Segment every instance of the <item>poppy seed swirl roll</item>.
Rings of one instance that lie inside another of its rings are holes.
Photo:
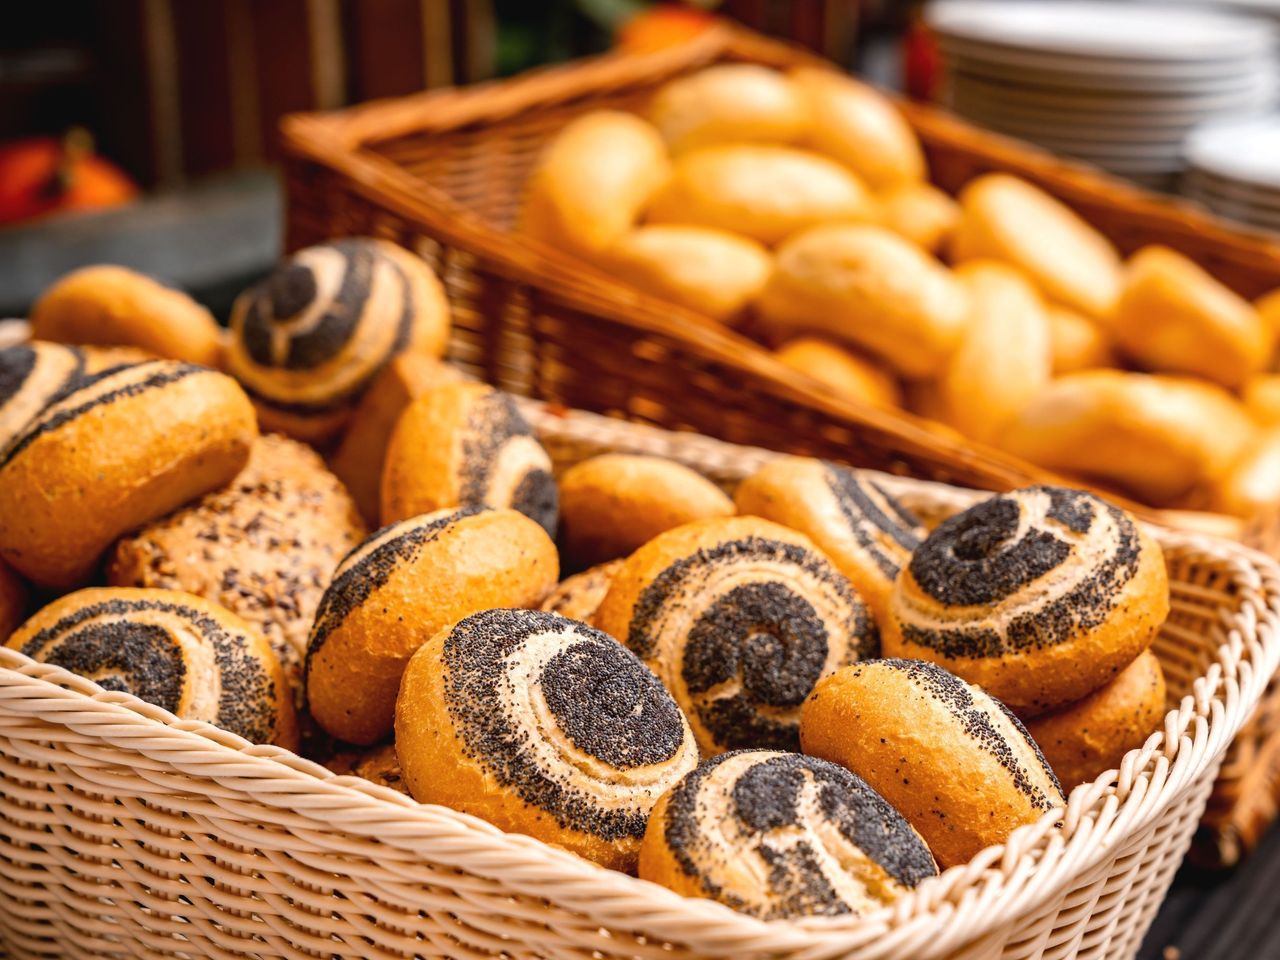
[[[623,641],[658,674],[686,712],[704,755],[740,748],[798,749],[798,709],[818,679],[841,667],[878,652],[878,635],[870,615],[850,583],[804,535],[751,516],[700,521],[663,533],[625,560],[595,618],[595,625]]]
[[[106,689],[130,693],[183,719],[207,721],[256,743],[271,743],[294,749],[298,738],[293,702],[278,661],[267,642],[244,622],[218,605],[179,591],[127,588],[88,588],[63,597],[38,612],[10,637],[7,645],[41,662],[57,665],[94,681]]]
[[[861,915],[887,905],[938,871],[926,845],[901,815],[858,776],[829,761],[792,753],[765,751],[734,751],[704,762],[667,795],[654,811],[641,851],[640,876],[688,896],[710,897],[740,911],[768,920],[814,915]]]
[[[442,355],[449,330],[448,307],[438,280],[423,260],[385,240],[352,238],[305,248],[282,262],[268,277],[239,296],[232,310],[226,366],[256,402],[264,425],[312,442],[328,439],[343,425],[356,401],[380,371],[395,355],[412,350]]]
[[[1161,550],[1127,513],[1084,491],[1038,486],[991,498],[945,521],[922,543],[896,585],[884,637],[885,655],[933,661],[989,692],[1025,717],[1080,699],[1113,678],[1149,645],[1169,611],[1168,581]]]
[[[482,817],[508,831],[524,832],[615,869],[633,870],[651,810],[662,795],[698,763],[698,752],[686,718],[657,677],[623,646],[592,627],[543,611],[495,609],[474,614],[439,632],[412,657],[404,676],[396,707],[396,744],[405,779],[416,800],[444,804]]]

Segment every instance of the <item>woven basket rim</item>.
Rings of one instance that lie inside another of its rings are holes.
[[[1280,564],[1245,547],[1196,534],[1151,529],[1168,551],[1228,569],[1235,581],[1237,608],[1221,615],[1228,638],[1202,676],[1141,749],[1129,752],[1120,768],[1072,791],[1067,805],[1016,831],[1005,845],[995,847],[927,882],[896,904],[859,919],[820,918],[763,922],[707,900],[685,899],[661,887],[605,869],[526,836],[504,833],[476,818],[442,807],[419,804],[396,792],[352,776],[342,776],[277,747],[254,745],[207,723],[178,720],[164,710],[9,649],[0,647],[0,697],[10,710],[58,714],[76,732],[128,741],[128,749],[194,777],[233,783],[262,802],[319,821],[340,811],[344,831],[384,843],[391,857],[421,857],[493,878],[520,892],[566,910],[658,940],[680,940],[683,928],[731,946],[739,941],[757,951],[810,950],[827,957],[858,948],[888,955],[899,940],[928,934],[940,954],[977,939],[1011,915],[1024,913],[1150,823],[1202,775],[1248,719],[1280,659]],[[953,487],[893,477],[894,485],[926,499],[945,499]],[[598,422],[607,418],[575,414]]]

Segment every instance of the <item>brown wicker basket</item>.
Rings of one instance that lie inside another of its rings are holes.
[[[610,55],[473,88],[438,91],[329,114],[294,115],[284,123],[290,249],[344,234],[385,236],[418,251],[442,271],[454,310],[453,360],[470,372],[517,394],[735,442],[833,459],[926,479],[999,490],[1052,478],[1047,472],[997,451],[960,441],[907,414],[882,412],[843,399],[777,361],[758,345],[691,312],[637,292],[572,257],[526,239],[512,230],[526,177],[544,141],[570,118],[588,109],[640,106],[662,81],[720,60],[752,61],[782,67],[819,61],[805,51],[727,26],[680,48],[647,55]],[[1247,296],[1280,285],[1280,245],[1248,230],[1235,228],[1187,203],[1147,193],[1085,167],[983,131],[929,108],[902,104],[927,151],[934,180],[953,192],[974,176],[994,169],[1018,173],[1063,199],[1126,251],[1156,241],[1180,249]],[[1237,804],[1272,796],[1244,762],[1280,739],[1280,699],[1229,770],[1220,798],[1228,823]]]

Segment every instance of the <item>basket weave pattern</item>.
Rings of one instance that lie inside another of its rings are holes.
[[[399,793],[329,771],[274,747],[253,746],[203,723],[177,721],[164,711],[0,648],[0,953],[15,957],[385,957],[732,958],[1131,957],[1191,839],[1224,751],[1253,710],[1280,657],[1280,568],[1259,554],[1222,542],[1159,531],[1172,578],[1173,612],[1155,645],[1169,680],[1170,709],[1163,726],[1114,773],[1073,792],[1064,815],[1050,814],[871,918],[764,923],[706,901],[689,900],[441,807],[417,805]],[[605,449],[650,452],[681,460],[730,488],[772,454],[579,413],[564,414],[531,404],[529,410],[559,468]],[[935,518],[965,507],[974,494],[919,481],[886,479],[912,506]]]

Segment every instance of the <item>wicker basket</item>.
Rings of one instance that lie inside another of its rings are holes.
[[[1169,680],[1170,708],[1163,727],[1115,771],[1073,791],[1065,813],[1053,813],[921,888],[892,908],[862,919],[760,922],[708,901],[689,900],[444,808],[417,805],[399,793],[329,771],[274,747],[256,747],[203,723],[177,721],[164,711],[2,648],[0,655],[0,953],[14,958],[136,956],[295,958],[326,956],[398,957],[717,958],[1007,958],[1126,957],[1133,955],[1191,839],[1225,749],[1254,708],[1280,657],[1280,568],[1263,556],[1225,542],[1158,530],[1171,571],[1173,612],[1155,645]],[[687,463],[729,487],[773,454],[584,414],[529,408],[559,468],[605,449],[658,453]],[[969,504],[975,494],[919,481],[893,479],[895,490],[922,513],[936,518]]]

